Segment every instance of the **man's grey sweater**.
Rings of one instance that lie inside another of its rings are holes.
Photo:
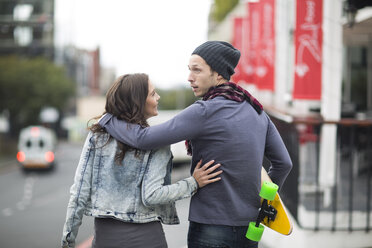
[[[276,128],[269,118],[266,113],[258,114],[248,102],[237,102],[220,97],[205,101],[197,101],[170,120],[162,124],[142,129],[139,125],[130,124],[119,120],[109,114],[104,115],[99,122],[113,137],[122,142],[141,149],[151,149],[185,140],[191,140],[193,154],[192,155],[191,174],[200,158],[205,163],[211,160],[221,164],[222,172],[220,181],[208,185],[202,188],[192,197],[190,205],[189,220],[200,223],[236,226],[245,226],[256,218],[260,204],[259,192],[261,184],[261,168],[264,156],[272,163],[268,173],[272,180],[281,187],[292,167],[292,163],[286,148]]]

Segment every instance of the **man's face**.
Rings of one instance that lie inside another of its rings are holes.
[[[203,58],[198,55],[194,54],[190,57],[188,68],[189,67],[190,72],[188,77],[188,81],[189,81],[195,96],[198,97],[203,97],[208,91],[210,87],[215,86],[216,86],[218,82],[217,81],[218,73],[212,71],[210,67],[205,61]]]

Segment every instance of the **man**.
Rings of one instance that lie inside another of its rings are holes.
[[[227,42],[217,41],[208,41],[196,48],[192,54],[189,63],[190,73],[188,79],[195,95],[204,99],[195,102],[172,119],[162,124],[151,127],[145,128],[123,122],[107,114],[100,120],[100,124],[115,138],[132,146],[142,149],[151,149],[185,140],[192,155],[191,173],[199,160],[207,161],[214,160],[222,165],[221,181],[199,190],[192,198],[190,203],[189,218],[190,223],[188,237],[188,247],[258,247],[257,243],[244,238],[248,223],[256,219],[260,202],[259,192],[261,184],[261,168],[264,156],[271,161],[271,166],[268,172],[272,180],[281,187],[290,171],[292,166],[291,160],[284,144],[277,130],[256,99],[243,89],[229,81],[240,58],[240,52]]]

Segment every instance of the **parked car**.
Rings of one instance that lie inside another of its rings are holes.
[[[55,162],[56,135],[52,129],[41,126],[30,126],[21,130],[19,137],[17,159],[23,169],[36,168],[51,168],[54,166]]]

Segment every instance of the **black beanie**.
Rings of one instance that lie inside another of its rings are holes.
[[[234,74],[234,69],[237,65],[239,61],[240,57],[240,51],[227,42],[221,41],[207,41],[199,46],[194,50],[192,54],[196,54],[203,58],[210,67],[215,71],[226,79],[230,81],[230,76]]]

